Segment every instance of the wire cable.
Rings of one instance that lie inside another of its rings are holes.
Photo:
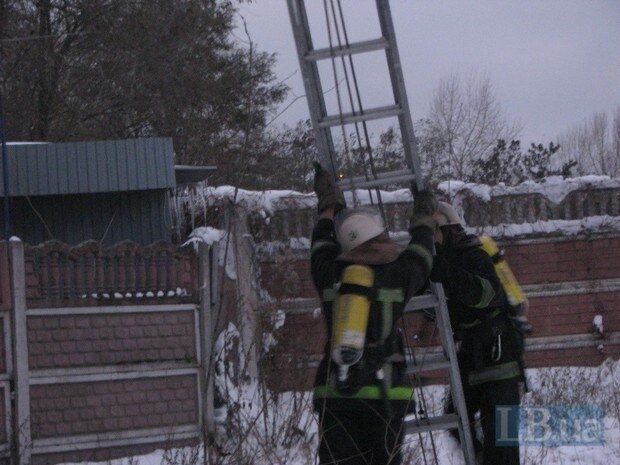
[[[337,84],[336,89],[338,107],[345,148],[353,192],[355,201],[355,191],[353,177],[353,172],[343,119],[342,103],[339,86]],[[333,38],[326,0],[324,0],[325,15],[334,80],[338,84],[338,77],[333,44]],[[372,175],[377,179],[376,170],[372,153],[372,146],[366,122],[362,121]],[[342,65],[352,113],[356,111],[351,84],[344,56],[341,56]],[[348,55],[358,106],[361,114],[363,114],[363,108],[359,86],[352,57]],[[428,413],[428,403],[422,387],[422,382],[418,371],[414,375],[419,393],[422,408]],[[334,0],[330,0],[336,38],[338,42],[338,46],[342,48],[342,42],[335,8]],[[339,15],[346,46],[349,46],[348,35],[340,0],[337,0]],[[435,463],[439,463],[433,433],[429,431],[431,444]],[[379,189],[377,189],[377,198],[380,210],[386,224],[387,220]],[[355,126],[358,143],[363,154],[364,150],[360,135],[358,124],[356,122]],[[415,364],[415,355],[408,343],[405,325],[403,323],[404,336]],[[368,172],[365,157],[361,159],[365,175]],[[422,448],[423,461],[426,465],[428,462],[424,448]],[[416,420],[423,420],[414,408]],[[422,442],[422,436],[419,432],[420,441]],[[425,362],[423,357],[422,364]]]
[[[339,83],[333,43],[332,32],[327,4],[327,0],[323,0],[330,52],[333,76],[334,80],[337,99],[338,111],[343,140],[346,161],[349,174],[349,178],[354,206],[358,207],[360,203],[356,192],[354,179],[353,168],[343,116],[343,109]]]
[[[371,173],[375,180],[378,179],[375,165],[370,137],[366,120],[362,122],[362,126],[369,159]],[[358,107],[361,114],[364,114],[364,108],[362,102],[359,85],[352,55],[348,54],[348,59],[351,71]],[[346,47],[350,46],[346,24],[342,8],[341,0],[337,0],[338,9],[343,32],[344,40]],[[381,195],[380,189],[377,186],[376,191],[378,205],[385,223],[387,226],[387,219]],[[365,174],[366,172],[365,161],[363,157],[362,158]],[[361,149],[362,147],[361,140],[359,144]],[[344,67],[344,57],[342,57],[342,58]],[[333,0],[331,0],[332,6],[333,8]],[[370,195],[371,199],[372,201],[372,195]]]
[[[345,59],[343,55],[341,55],[341,62],[344,73],[344,81],[345,79],[348,94],[350,107],[353,114],[357,112],[355,107],[351,85],[349,81],[349,75]],[[369,144],[365,147],[363,146],[358,122],[355,122],[354,124],[358,145],[360,150],[362,166],[366,180],[368,181],[369,179],[368,171],[364,162],[364,152],[370,148]],[[333,0],[330,0],[330,5],[334,22],[336,36],[339,48],[342,49],[343,45],[338,24],[336,13]],[[374,206],[374,201],[371,188],[368,188],[370,201]],[[382,216],[385,223],[385,217],[382,206],[380,207]],[[363,114],[363,111],[360,106],[359,114]]]

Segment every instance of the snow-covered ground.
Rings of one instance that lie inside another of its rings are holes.
[[[206,463],[223,465],[242,464],[265,465],[269,464],[306,465],[316,464],[315,450],[318,437],[315,417],[311,410],[311,393],[272,393],[253,383],[246,384],[239,388],[232,383],[230,377],[220,375],[233,367],[223,363],[218,366],[218,387],[227,392],[228,413],[223,408],[219,413],[218,451]],[[609,359],[598,367],[570,367],[527,370],[531,391],[524,397],[523,406],[598,404],[605,413],[605,444],[600,446],[566,445],[557,447],[525,445],[521,447],[522,464],[541,465],[577,464],[582,465],[612,465],[620,462],[620,362]],[[149,454],[105,462],[111,465],[196,465],[203,463],[202,447],[160,450]],[[429,463],[433,463],[430,435],[423,435],[421,448],[418,436],[406,436],[404,449],[405,463],[412,465],[424,464],[424,453]],[[463,463],[457,443],[448,433],[440,432],[432,435],[440,464],[459,465]],[[443,409],[446,386],[430,386],[423,389],[429,414],[440,414]],[[218,343],[219,350],[232,349],[236,335],[233,327]]]

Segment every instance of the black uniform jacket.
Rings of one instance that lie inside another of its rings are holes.
[[[389,400],[410,402],[411,391],[406,381],[403,343],[401,335],[395,330],[395,324],[401,316],[408,296],[413,295],[427,283],[432,265],[433,258],[431,253],[433,232],[430,228],[423,226],[413,230],[411,241],[405,250],[392,262],[379,265],[370,265],[375,275],[374,287],[376,291],[376,299],[372,302],[366,334],[366,346],[377,346],[389,339],[401,356],[399,361],[383,365],[387,387],[387,396]],[[328,219],[320,219],[313,232],[311,255],[311,269],[313,281],[321,299],[328,337],[323,358],[318,369],[315,381],[315,399],[331,399],[333,407],[351,408],[351,403],[341,402],[347,398],[366,400],[371,399],[378,400],[386,395],[381,392],[375,373],[370,371],[361,383],[363,387],[356,392],[349,395],[344,395],[335,389],[334,381],[338,367],[331,361],[332,304],[337,293],[336,289],[343,271],[351,263],[338,260],[341,250],[336,238],[334,223]],[[350,372],[355,372],[357,365],[352,365]]]
[[[446,293],[451,322],[456,335],[461,342],[459,353],[459,362],[464,382],[474,385],[481,384],[489,381],[516,378],[522,374],[518,363],[520,359],[518,334],[507,312],[507,299],[494,267],[491,257],[480,247],[480,243],[475,236],[469,236],[456,246],[438,247],[435,263],[431,279],[435,281],[441,281]]]

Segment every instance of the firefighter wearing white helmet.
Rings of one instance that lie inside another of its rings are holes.
[[[433,234],[438,222],[432,217],[436,205],[431,195],[422,195],[414,207],[420,221],[411,228],[412,240],[403,251],[390,238],[380,214],[373,208],[346,209],[344,197],[328,173],[319,166],[315,166],[315,191],[318,197],[319,219],[312,233],[311,268],[313,280],[320,298],[328,336],[323,358],[317,370],[314,392],[314,405],[319,417],[319,464],[369,463],[399,465],[400,460],[404,414],[411,408],[412,390],[406,375],[404,342],[396,324],[402,316],[406,295],[412,295],[427,283],[433,260],[432,252]]]
[[[441,201],[437,201],[437,210],[433,216],[436,220],[439,227],[449,225],[457,225],[462,224],[462,220],[454,208],[449,203]]]
[[[475,447],[484,465],[498,464],[507,465],[519,465],[519,446],[498,446],[495,442],[495,408],[500,405],[518,405],[520,401],[520,383],[522,379],[521,344],[519,335],[510,317],[507,296],[496,272],[493,260],[483,247],[477,236],[466,234],[460,217],[452,206],[445,202],[439,202],[433,217],[438,225],[435,235],[436,256],[430,280],[442,283],[447,297],[451,323],[457,337],[461,341],[458,358],[468,412],[472,420],[479,411],[484,437],[482,442],[475,440]],[[452,411],[451,402],[447,410]]]
[[[359,209],[345,210],[340,213],[336,219],[336,225],[337,237],[343,251],[347,252],[352,250],[366,242],[382,234],[386,231],[383,221],[380,215],[376,210],[369,208],[357,208]]]

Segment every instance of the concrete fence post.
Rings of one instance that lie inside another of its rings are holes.
[[[217,245],[210,247],[205,243],[201,242],[198,247],[199,267],[199,332],[197,336],[200,340],[200,366],[199,375],[201,398],[201,410],[200,415],[203,434],[203,441],[206,447],[215,431],[214,410],[214,382],[215,378],[214,349],[215,318],[216,310],[213,305],[213,294],[217,293],[217,287],[213,286],[213,262],[215,262],[215,274],[217,274]]]
[[[12,305],[11,311],[12,353],[13,408],[12,423],[13,462],[17,465],[30,465],[32,444],[30,418],[30,401],[27,330],[24,244],[18,240],[9,240]]]
[[[239,319],[242,346],[245,357],[247,375],[254,380],[258,378],[258,319],[259,297],[259,274],[252,236],[249,233],[247,225],[247,211],[241,206],[234,206],[232,236],[236,267],[237,307]]]

